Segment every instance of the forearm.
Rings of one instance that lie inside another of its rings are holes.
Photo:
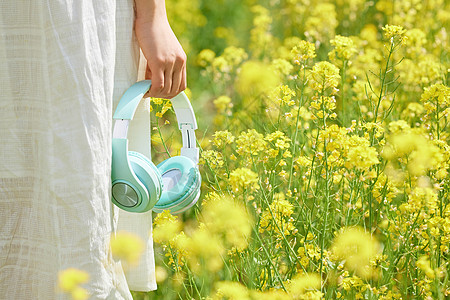
[[[165,5],[165,0],[135,0],[136,13],[135,30],[137,39],[140,47],[147,61],[147,70],[146,79],[152,79],[152,85],[148,95],[153,97],[166,98],[172,98],[186,88],[186,55],[183,49],[172,30],[168,21]]]
[[[160,19],[162,18],[167,19],[165,4],[165,0],[135,0],[136,12],[136,19],[146,22],[153,21],[156,19]]]

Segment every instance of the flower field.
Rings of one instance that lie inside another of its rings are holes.
[[[156,252],[158,290],[150,293],[133,293],[136,299],[443,299],[450,297],[449,274],[450,213],[449,196],[450,138],[449,134],[450,2],[443,0],[366,1],[362,0],[230,0],[226,1],[166,0],[172,26],[188,55],[188,94],[196,111],[199,128],[197,138],[201,152],[202,196],[197,206],[179,217],[164,213],[155,216],[153,234]],[[177,155],[181,146],[168,100],[154,99],[152,106],[154,161],[160,161],[170,155]]]

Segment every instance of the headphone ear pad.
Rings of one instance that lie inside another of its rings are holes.
[[[146,210],[152,209],[159,199],[160,199],[162,191],[162,182],[161,175],[158,169],[150,159],[143,155],[137,152],[133,151],[128,151],[128,158],[132,169],[135,174],[138,178],[144,185],[148,191],[149,195],[149,202]]]
[[[157,166],[162,178],[163,185],[163,189],[160,200],[156,204],[153,209],[153,211],[158,212],[168,209],[174,214],[180,213],[186,210],[197,202],[200,194],[200,190],[201,178],[200,173],[195,163],[189,158],[182,156],[175,156],[164,161]]]

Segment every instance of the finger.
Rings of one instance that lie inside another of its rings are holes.
[[[177,89],[174,88],[173,91],[173,95],[172,93],[171,97],[174,97],[186,89],[187,84],[186,83],[186,68],[184,65],[177,75]]]
[[[152,78],[152,74],[150,69],[147,63],[146,66],[144,79],[145,77],[145,80],[151,80]],[[144,96],[145,97],[151,97],[150,93],[150,89]]]
[[[180,84],[180,89],[179,87],[180,91],[178,92],[180,92],[184,91],[187,87],[187,74],[186,65],[184,65],[183,68],[182,74],[182,78]]]
[[[174,97],[184,90],[186,87],[186,56],[184,55],[179,55],[181,56],[177,56],[174,66],[174,71],[172,79],[173,80],[172,87],[170,93],[170,97]]]
[[[183,75],[183,67],[182,65],[180,66],[175,66],[175,70],[177,70],[177,71],[173,73],[172,83],[172,87],[170,91],[170,95],[171,97],[175,97],[177,94],[181,92],[180,87],[182,81]]]
[[[165,82],[164,79],[164,73],[162,69],[157,69],[156,72],[154,68],[152,72],[151,70],[151,78],[152,82],[149,94],[152,97],[161,97],[161,91],[163,90]]]
[[[147,80],[151,80],[152,78],[152,73],[148,65],[147,65],[146,69],[145,78]]]
[[[170,98],[171,94],[170,93],[173,83],[173,77],[174,65],[172,64],[168,64],[164,72],[164,86],[162,90],[161,89],[161,94],[163,98]]]

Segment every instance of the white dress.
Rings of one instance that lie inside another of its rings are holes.
[[[59,271],[72,267],[86,271],[90,274],[90,281],[85,286],[94,299],[131,299],[129,288],[139,290],[155,290],[152,239],[147,235],[151,228],[151,214],[124,214],[110,203],[111,134],[113,109],[124,91],[136,81],[139,51],[133,33],[133,0],[1,0],[0,5],[0,299],[67,299],[57,289],[57,276]],[[147,248],[140,265],[125,276],[120,263],[113,261],[109,246],[110,235],[118,228],[136,232],[147,241]],[[149,117],[142,103],[130,128],[130,149],[149,155]]]

